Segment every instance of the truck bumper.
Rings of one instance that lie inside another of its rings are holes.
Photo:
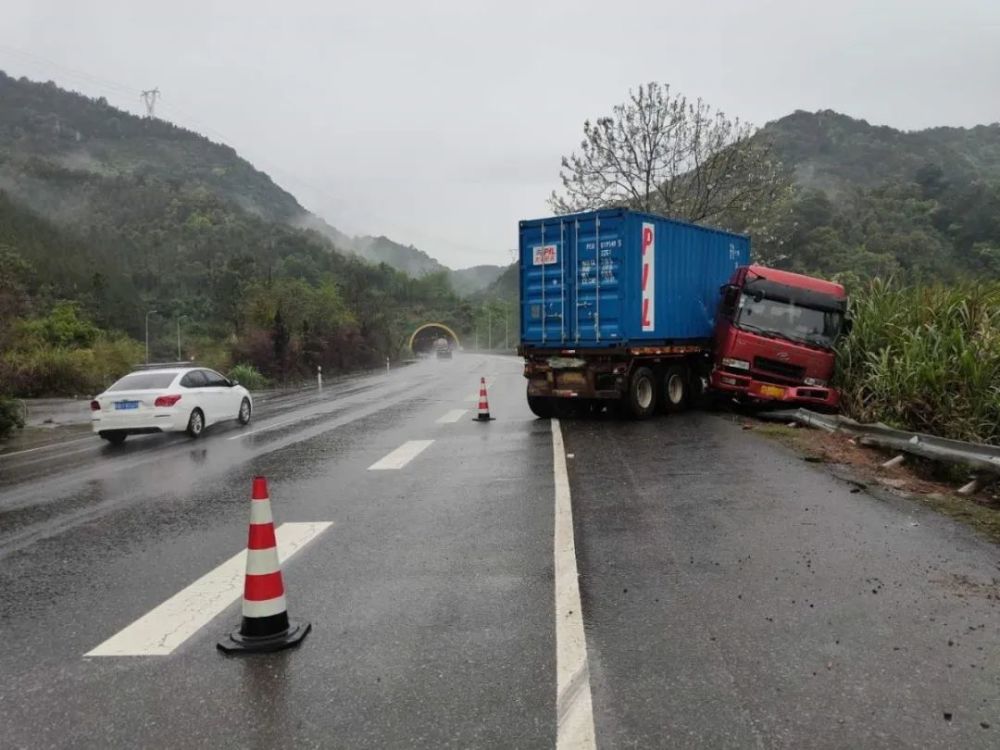
[[[796,403],[812,405],[834,410],[839,406],[839,392],[834,388],[809,386],[789,386],[759,381],[748,375],[744,376],[725,371],[713,369],[710,376],[710,385],[715,390],[744,396],[755,400]]]

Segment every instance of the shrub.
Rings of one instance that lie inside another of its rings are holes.
[[[13,430],[24,426],[21,406],[15,400],[0,397],[0,440],[6,438]]]
[[[251,391],[255,391],[263,389],[269,385],[270,381],[253,366],[249,364],[242,363],[234,366],[227,375],[232,380],[237,380],[243,386]]]

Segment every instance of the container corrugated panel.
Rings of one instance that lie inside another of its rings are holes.
[[[750,263],[750,241],[748,237],[622,209],[613,209],[520,222],[519,232],[521,319],[521,344],[542,347],[612,347],[635,343],[647,344],[711,338],[720,286],[726,283],[736,268]]]

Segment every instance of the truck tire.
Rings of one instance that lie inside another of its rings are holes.
[[[691,396],[691,389],[690,374],[686,366],[676,364],[668,366],[664,371],[661,380],[661,397],[664,411],[669,414],[684,410],[688,406]]]
[[[628,392],[626,396],[627,411],[636,419],[646,419],[654,414],[657,403],[657,390],[654,375],[651,369],[647,367],[637,367],[630,377]]]
[[[554,414],[555,406],[553,397],[535,396],[528,395],[527,400],[529,408],[537,417],[544,419],[551,418]]]

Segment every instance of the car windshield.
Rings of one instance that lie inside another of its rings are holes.
[[[790,340],[828,348],[832,347],[840,331],[843,316],[840,312],[824,310],[801,306],[794,303],[766,298],[756,298],[750,295],[745,294],[741,296],[739,313],[736,323],[738,327],[754,332],[782,337]]]
[[[166,388],[172,383],[176,376],[177,372],[139,372],[130,374],[120,379],[110,387],[107,391],[149,390]]]

